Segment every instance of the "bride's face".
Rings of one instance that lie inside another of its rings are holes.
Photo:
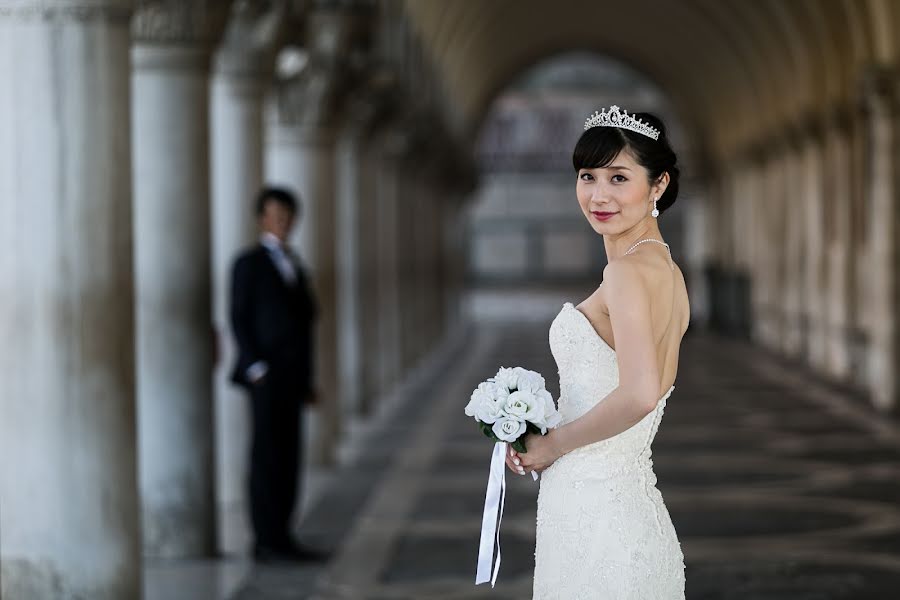
[[[600,168],[584,168],[579,170],[576,191],[579,204],[584,215],[595,231],[601,234],[610,234],[624,231],[649,215],[652,208],[652,192],[657,191],[649,182],[647,170],[635,161],[628,151],[622,150],[608,166]]]

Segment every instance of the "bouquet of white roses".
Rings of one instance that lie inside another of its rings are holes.
[[[480,384],[472,394],[469,402],[465,409],[465,414],[475,418],[484,434],[495,441],[508,443],[518,452],[527,453],[523,438],[526,433],[535,433],[546,434],[547,430],[559,424],[560,418],[550,394],[545,388],[545,380],[540,374],[520,367],[509,368],[501,367],[495,376]]]
[[[464,413],[474,418],[485,435],[496,441],[492,458],[484,508],[476,576],[476,585],[488,581],[494,586],[500,565],[499,531],[505,497],[505,457],[508,444],[518,452],[527,453],[523,438],[527,433],[546,434],[548,429],[557,426],[561,419],[550,394],[545,388],[545,380],[540,374],[520,367],[510,368],[501,367],[495,376],[480,384],[473,392]],[[536,481],[538,477],[536,472],[532,471],[532,477]],[[491,560],[496,546],[496,556]]]

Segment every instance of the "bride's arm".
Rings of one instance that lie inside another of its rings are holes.
[[[608,264],[604,271],[604,288],[613,331],[619,374],[619,385],[606,397],[581,417],[551,431],[552,441],[561,455],[588,444],[610,438],[623,432],[635,425],[654,409],[658,400],[660,376],[652,330],[649,292],[635,264],[631,263],[630,257],[624,257]]]

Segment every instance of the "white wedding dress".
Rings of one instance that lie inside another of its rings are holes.
[[[537,527],[533,600],[680,600],[685,598],[684,556],[672,522],[656,484],[657,479],[652,468],[651,446],[674,384],[659,401],[657,407],[636,425],[614,437],[581,447],[561,457],[542,473],[537,504]],[[549,329],[550,347],[559,369],[561,395],[558,403],[563,424],[578,418],[618,386],[618,367],[615,351],[599,336],[586,316],[567,301]]]

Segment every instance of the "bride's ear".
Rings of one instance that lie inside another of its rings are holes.
[[[653,192],[652,196],[658,198],[662,197],[663,194],[669,183],[670,179],[669,173],[667,171],[662,173],[653,186],[652,185]]]

